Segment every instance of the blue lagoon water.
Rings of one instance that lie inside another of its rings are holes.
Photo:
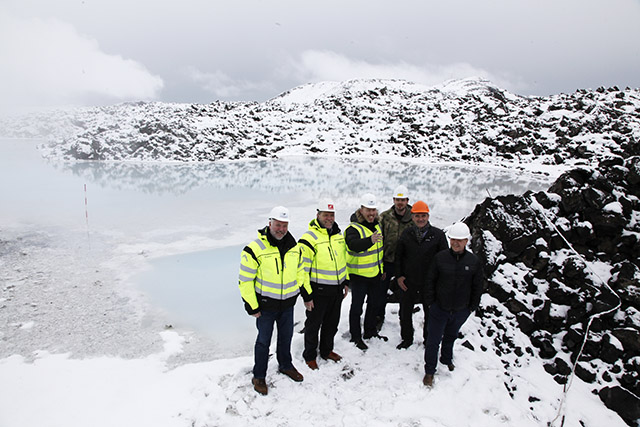
[[[0,220],[5,227],[28,227],[43,229],[81,242],[92,238],[95,246],[103,239],[149,248],[151,256],[143,260],[146,267],[130,278],[130,285],[145,292],[153,304],[166,313],[169,323],[176,323],[199,331],[222,343],[235,342],[244,347],[253,338],[254,320],[245,313],[237,287],[238,265],[241,248],[256,237],[256,230],[266,225],[269,210],[276,205],[288,206],[291,214],[290,232],[298,238],[315,215],[315,203],[322,198],[333,198],[337,208],[336,221],[345,228],[363,193],[370,192],[377,196],[381,211],[392,206],[392,190],[399,184],[408,186],[410,201],[423,200],[431,207],[431,223],[442,228],[466,216],[486,197],[546,190],[554,177],[476,166],[438,165],[390,160],[301,157],[277,159],[207,163],[73,162],[46,161],[36,148],[38,141],[0,140],[0,193],[2,197]],[[174,248],[171,256],[154,256],[153,248],[165,245]],[[191,247],[190,239],[200,242]]]

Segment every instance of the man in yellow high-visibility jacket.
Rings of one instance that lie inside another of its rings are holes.
[[[334,339],[338,329],[342,302],[348,291],[347,283],[346,246],[344,238],[338,225],[335,221],[335,207],[333,201],[321,201],[317,208],[317,217],[310,222],[308,231],[300,238],[299,243],[301,247],[305,264],[305,282],[310,284],[313,291],[314,308],[306,313],[303,357],[310,369],[318,369],[316,358],[319,349],[321,358],[338,362],[342,357],[334,352]]]
[[[239,288],[247,313],[255,317],[258,334],[254,349],[254,362],[252,383],[256,392],[266,395],[268,391],[266,380],[270,344],[275,323],[278,329],[276,354],[280,372],[299,382],[304,378],[292,364],[291,345],[293,334],[293,318],[294,306],[298,295],[302,293],[307,310],[312,309],[311,288],[304,288],[304,267],[300,248],[293,237],[288,231],[289,213],[286,208],[279,206],[272,209],[269,220],[269,225],[258,231],[258,238],[246,246],[242,251],[239,278]]]
[[[369,347],[362,340],[374,337],[387,341],[386,337],[379,335],[376,326],[376,317],[380,302],[380,289],[384,265],[383,238],[379,222],[376,200],[372,194],[368,193],[363,196],[360,208],[352,215],[350,224],[345,231],[345,238],[347,246],[347,269],[349,277],[352,299],[349,315],[349,327],[352,341],[360,350],[365,350]],[[365,298],[367,299],[367,306],[364,318],[364,336],[361,329],[360,320],[363,310]]]

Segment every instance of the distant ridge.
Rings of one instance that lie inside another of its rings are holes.
[[[49,142],[43,149],[46,156],[68,160],[175,161],[185,162],[251,158],[268,158],[290,155],[366,156],[434,161],[457,161],[473,164],[481,163],[511,167],[529,165],[569,168],[576,165],[595,164],[611,156],[625,157],[640,154],[640,93],[638,89],[601,88],[545,97],[525,97],[513,94],[483,79],[450,80],[433,88],[402,80],[359,80],[313,83],[294,88],[266,102],[216,102],[209,104],[135,103],[54,112],[49,115],[32,116],[26,120],[0,123],[2,137],[46,138]]]

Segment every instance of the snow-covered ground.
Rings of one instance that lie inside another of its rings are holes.
[[[91,272],[96,266],[83,264],[86,259],[53,247],[44,247],[42,251],[26,248],[21,257],[37,256],[43,270],[38,287],[28,276],[20,283],[12,282],[16,294],[28,292],[33,303],[24,307],[24,323],[3,328],[15,330],[15,334],[3,337],[3,344],[28,337],[37,327],[51,328],[51,338],[59,337],[62,343],[30,342],[34,349],[39,344],[56,350],[20,353],[0,359],[0,426],[188,426],[259,425],[267,421],[275,425],[432,425],[444,426],[541,425],[554,419],[560,409],[563,388],[544,372],[541,359],[509,371],[508,377],[501,361],[492,349],[491,340],[482,335],[479,319],[471,318],[462,330],[464,336],[456,347],[454,373],[440,367],[433,390],[427,389],[421,384],[423,348],[417,332],[417,343],[404,352],[395,349],[399,336],[396,304],[388,307],[388,320],[381,332],[391,338],[389,342],[374,342],[365,354],[348,343],[347,318],[349,299],[345,300],[336,350],[345,357],[342,363],[320,361],[320,371],[307,370],[301,358],[303,339],[302,334],[295,334],[293,345],[294,361],[306,378],[300,385],[276,372],[276,363],[271,363],[268,378],[271,393],[265,397],[257,395],[250,386],[252,360],[250,348],[245,356],[217,359],[211,340],[184,329],[164,330],[161,323],[140,321],[130,301],[121,297],[107,277],[102,285],[86,281],[133,265],[131,261],[116,256],[95,275]],[[578,420],[589,426],[625,424],[578,380],[573,386],[564,407],[565,425],[578,425]],[[49,319],[48,309],[39,307],[47,303],[64,304],[56,318]],[[3,264],[3,268],[27,275],[33,274],[33,267]],[[12,304],[25,305],[24,296],[2,302],[5,311]],[[505,380],[519,391],[513,400],[504,384]],[[415,314],[415,325],[418,331],[422,321],[422,312]],[[41,325],[40,311],[51,324]],[[77,276],[62,279],[78,267]],[[69,342],[80,347],[71,349],[63,348]],[[460,344],[466,341],[470,343],[474,351]],[[75,339],[62,338],[68,334],[75,334]],[[517,338],[522,341],[528,338],[520,334]]]
[[[276,372],[275,364],[271,363],[268,375],[270,394],[266,397],[255,394],[250,384],[252,356],[184,364],[172,368],[169,359],[184,349],[184,337],[173,331],[161,332],[164,348],[145,357],[129,359],[108,356],[77,359],[65,354],[39,354],[30,364],[20,355],[0,360],[0,394],[2,409],[0,420],[3,426],[190,426],[265,425],[363,426],[380,425],[415,426],[543,426],[557,417],[563,388],[545,374],[541,362],[519,368],[514,373],[518,388],[524,388],[541,400],[512,399],[503,383],[505,378],[501,361],[490,349],[481,351],[482,339],[478,334],[479,321],[472,317],[461,331],[475,347],[475,352],[458,344],[455,357],[456,369],[453,373],[440,367],[433,390],[422,386],[422,345],[417,343],[407,350],[396,351],[394,339],[400,335],[397,321],[389,321],[382,332],[392,336],[391,342],[374,342],[365,354],[339,336],[336,348],[345,358],[339,363],[321,361],[319,371],[306,370],[300,358],[303,344],[302,335],[296,333],[293,343],[294,359],[306,379],[299,384]],[[625,424],[581,383],[573,386],[564,407],[565,425],[610,426]],[[344,309],[340,330],[344,332],[347,321]],[[417,326],[421,317],[420,313],[415,316]]]
[[[346,336],[349,297],[345,300],[335,349],[345,358],[338,364],[321,361],[319,371],[309,372],[301,358],[303,335],[295,333],[293,345],[294,362],[306,378],[300,385],[279,374],[274,360],[268,374],[269,396],[258,396],[251,387],[252,348],[248,343],[244,355],[221,358],[225,343],[195,330],[173,314],[153,305],[130,280],[149,266],[148,261],[162,256],[241,245],[253,239],[257,228],[264,225],[269,206],[282,203],[292,208],[292,234],[300,237],[312,215],[315,201],[331,192],[342,209],[337,220],[344,227],[358,200],[354,182],[378,194],[386,208],[392,188],[402,179],[416,195],[431,204],[433,224],[444,227],[468,212],[489,193],[494,196],[517,183],[523,189],[537,190],[554,177],[533,178],[521,173],[518,178],[497,169],[467,172],[430,165],[367,160],[351,163],[316,161],[310,169],[308,160],[288,162],[283,173],[276,162],[237,162],[224,169],[173,165],[77,164],[41,174],[39,180],[12,170],[29,167],[34,159],[2,157],[4,173],[25,179],[2,179],[3,211],[0,245],[0,427],[47,426],[154,426],[283,425],[512,426],[558,424],[566,416],[564,425],[608,426],[625,425],[577,378],[563,404],[562,388],[543,370],[542,361],[528,357],[507,372],[477,317],[466,322],[455,350],[455,372],[439,369],[433,390],[422,386],[423,345],[419,340],[405,352],[394,349],[400,337],[396,305],[391,305],[382,333],[390,337],[390,342],[373,342],[365,354],[353,347]],[[89,182],[87,222],[81,183]],[[415,329],[421,330],[422,312],[415,314]],[[245,316],[242,327],[251,328],[252,317]],[[525,341],[529,338],[515,331],[514,341]],[[212,276],[212,286],[236,286],[236,282],[217,284]],[[288,174],[305,177],[301,182],[287,178]],[[236,303],[238,312],[243,310],[239,295]],[[165,182],[154,182],[160,172]],[[442,189],[442,182],[457,184]],[[297,321],[303,320],[298,306]]]

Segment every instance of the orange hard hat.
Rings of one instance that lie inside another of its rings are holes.
[[[429,213],[429,209],[428,205],[424,202],[420,200],[416,202],[412,205],[411,213]]]

